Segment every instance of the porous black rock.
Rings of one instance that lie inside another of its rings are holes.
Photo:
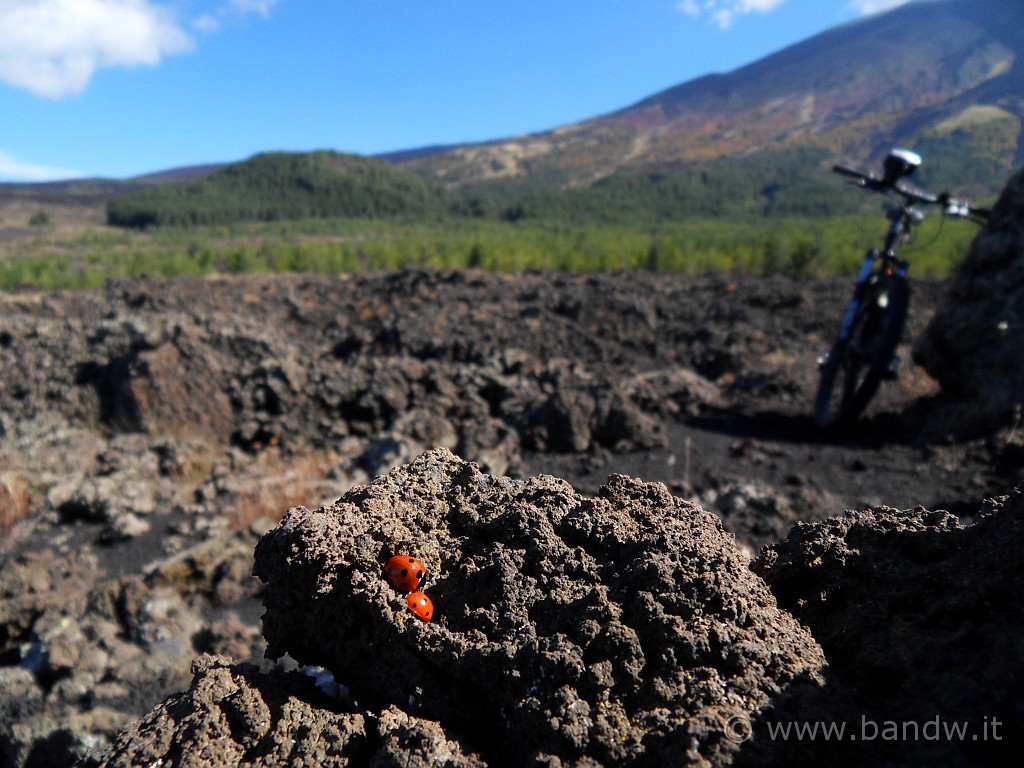
[[[1024,401],[1024,220],[1024,173],[1023,169],[1010,179],[993,210],[988,224],[974,240],[969,251],[950,281],[947,298],[937,311],[914,347],[914,358],[942,386],[943,396],[938,412],[929,412],[931,422],[938,421],[950,432],[965,434],[980,434],[1019,418]]]
[[[840,743],[830,743],[820,757],[846,765],[994,765],[1010,763],[1024,743],[1024,707],[1020,694],[1024,681],[1020,660],[1024,651],[1024,611],[1018,594],[1024,567],[1024,498],[1018,488],[1008,495],[985,501],[974,523],[966,526],[947,511],[879,507],[794,527],[786,539],[764,549],[752,568],[769,584],[781,604],[809,628],[829,658],[827,698],[802,702],[803,721],[844,725],[847,735]]]
[[[359,705],[376,711],[397,707],[410,715],[439,722],[467,748],[497,766],[595,760],[606,765],[727,764],[742,741],[734,730],[793,684],[814,686],[820,680],[825,658],[815,640],[775,600],[716,516],[671,495],[664,486],[614,475],[593,499],[581,496],[562,480],[541,476],[519,481],[487,475],[444,449],[436,449],[317,510],[295,507],[257,545],[254,572],[266,583],[264,633],[272,659],[288,654],[301,664],[324,666],[347,685]],[[404,597],[383,578],[382,563],[399,552],[422,559],[429,573],[425,589],[436,605],[435,620],[426,624],[406,609]]]

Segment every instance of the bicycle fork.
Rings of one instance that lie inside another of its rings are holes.
[[[842,341],[847,341],[850,336],[854,320],[863,302],[869,279],[875,263],[881,254],[877,248],[871,248],[867,253],[854,288],[853,296],[847,309],[838,337]]]

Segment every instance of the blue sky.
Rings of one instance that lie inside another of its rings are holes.
[[[903,4],[906,0],[0,0],[0,181],[37,181],[84,176],[123,178],[180,166],[240,160],[262,151],[330,149],[367,154],[425,146],[487,140],[545,130],[621,109],[661,90],[711,72],[727,72],[837,24]]]

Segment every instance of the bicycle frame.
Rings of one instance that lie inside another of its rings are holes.
[[[900,205],[889,211],[890,226],[884,240],[884,251],[875,247],[868,250],[854,287],[853,297],[847,309],[838,337],[842,341],[849,340],[855,318],[864,299],[869,279],[876,270],[876,264],[880,263],[877,272],[905,276],[909,268],[909,262],[899,256],[899,248],[910,236],[913,225],[923,220],[923,214],[906,205]]]

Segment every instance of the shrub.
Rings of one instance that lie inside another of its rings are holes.
[[[40,210],[32,214],[29,220],[29,226],[40,228],[47,226],[51,223],[51,218],[48,212]]]

